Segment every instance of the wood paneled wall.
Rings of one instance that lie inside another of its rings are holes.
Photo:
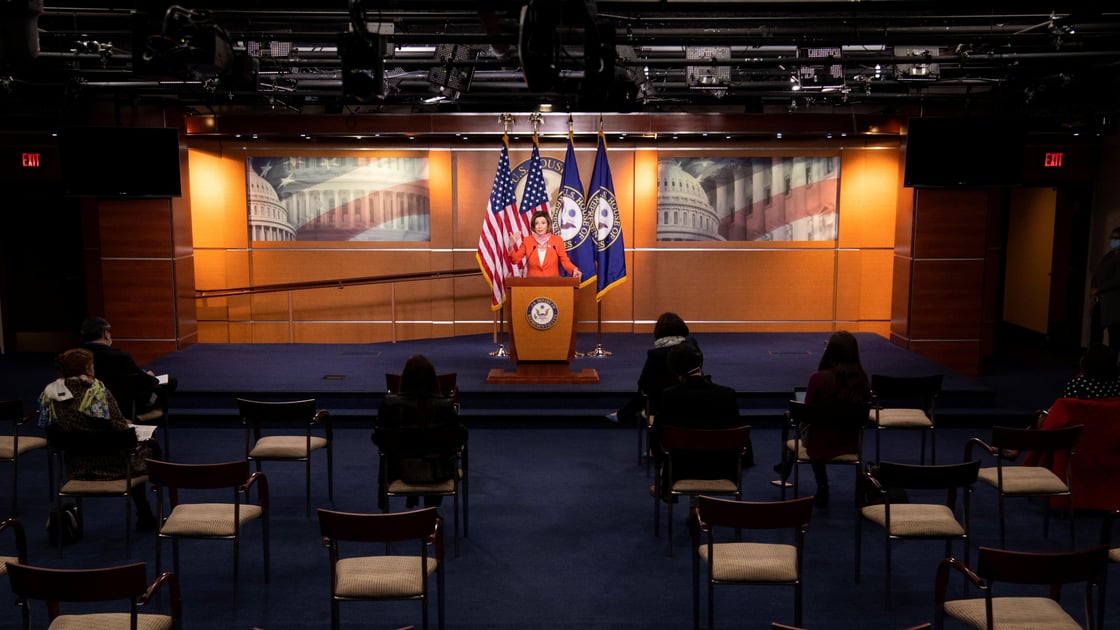
[[[91,313],[101,312],[114,326],[114,345],[131,352],[140,364],[198,342],[194,275],[195,274],[188,198],[173,199],[105,200],[86,202],[88,211],[96,214],[97,240],[87,240],[87,273],[99,274],[100,310],[97,301],[87,299]]]
[[[913,192],[913,211],[900,203],[894,262],[894,304],[892,308],[891,338],[895,343],[968,375],[978,375],[985,339],[991,335],[985,324],[998,281],[999,232],[997,227],[999,193],[985,190],[958,190],[920,189]]]
[[[628,280],[596,303],[594,286],[579,290],[577,314],[580,332],[595,332],[601,314],[603,332],[649,331],[660,312],[677,310],[696,331],[830,331],[840,328],[890,334],[895,217],[901,192],[897,137],[870,147],[862,143],[829,151],[841,157],[839,239],[826,242],[660,242],[656,241],[657,158],[682,156],[803,155],[830,153],[817,147],[792,145],[776,149],[732,145],[699,151],[611,145],[609,152],[615,192],[624,228]],[[316,243],[313,250],[304,244],[248,243],[245,158],[256,155],[372,155],[368,152],[276,146],[261,150],[197,139],[191,143],[190,160],[196,287],[201,290],[477,267],[475,253],[496,164],[497,146],[491,150],[438,148],[400,155],[427,155],[431,166],[431,241],[423,243]],[[330,289],[229,298],[205,298],[198,301],[199,337],[202,342],[369,342],[483,333],[497,329],[482,276],[425,282]],[[586,185],[594,163],[594,136],[577,137],[577,160]],[[511,145],[512,165],[529,158],[527,138]],[[542,142],[542,154],[562,159],[564,144]]]

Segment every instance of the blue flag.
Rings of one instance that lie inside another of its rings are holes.
[[[608,291],[626,281],[627,277],[624,243],[619,214],[607,155],[604,133],[600,131],[598,137],[598,144],[595,162],[588,191],[587,207],[594,221],[595,239],[597,250],[597,291],[596,298],[599,302]]]
[[[582,185],[575,157],[571,134],[569,134],[567,149],[556,207],[553,211],[553,222],[554,228],[564,241],[570,260],[582,273],[580,287],[587,286],[596,280],[595,253],[595,244],[591,236],[593,221],[590,211],[586,204]],[[562,275],[567,276],[567,272],[561,269]]]

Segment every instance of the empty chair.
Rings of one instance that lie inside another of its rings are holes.
[[[180,539],[230,540],[233,545],[233,576],[236,584],[239,565],[239,551],[243,528],[253,521],[261,521],[264,581],[269,582],[269,548],[268,485],[264,473],[250,473],[250,466],[247,460],[207,464],[192,464],[174,463],[148,459],[147,464],[149,479],[158,495],[158,522],[156,548],[156,572],[160,571],[162,542],[166,537],[172,539],[174,572],[179,575],[179,549]],[[216,502],[214,494],[218,489],[230,492],[224,501]],[[250,491],[256,487],[257,503],[250,502]],[[189,503],[188,498],[197,499]]]
[[[46,447],[47,443],[46,438],[29,435],[21,435],[25,424],[38,414],[24,414],[22,403],[17,400],[5,400],[0,402],[0,421],[7,422],[11,424],[11,431],[9,435],[0,435],[0,461],[6,461],[11,463],[11,502],[10,515],[17,515],[18,499],[18,484],[19,462],[20,457],[30,451]]]
[[[181,619],[181,600],[178,580],[173,573],[162,573],[149,585],[146,576],[146,564],[138,563],[104,568],[82,569],[53,569],[13,563],[8,566],[11,589],[22,612],[23,629],[31,629],[31,600],[46,601],[45,611],[51,628],[66,629],[127,628],[149,630],[168,630],[180,628]],[[160,605],[161,594],[167,594],[166,612],[140,613],[149,604]],[[92,606],[96,602],[114,602],[127,603],[127,608],[120,612],[106,612],[107,606]]]
[[[742,495],[743,459],[750,447],[750,425],[726,429],[697,429],[666,425],[661,428],[661,447],[665,454],[662,465],[665,469],[656,473],[654,492],[654,534],[659,536],[660,522],[660,507],[663,497],[667,499],[667,533],[669,555],[673,550],[672,532],[673,522],[673,505],[678,497],[685,496],[693,499],[700,495],[728,495],[740,499]]]
[[[339,627],[339,603],[343,601],[382,600],[420,600],[423,628],[428,628],[430,589],[429,583],[433,573],[436,578],[438,628],[444,629],[444,570],[441,519],[434,507],[407,512],[382,514],[348,513],[318,509],[321,537],[329,552],[331,625],[333,630]],[[393,555],[389,552],[396,546],[406,546],[407,541],[413,543],[411,555]]]
[[[885,602],[890,607],[892,583],[891,574],[893,541],[906,539],[913,540],[932,539],[945,541],[945,556],[951,556],[952,541],[962,540],[965,564],[969,558],[970,495],[981,465],[977,460],[953,465],[912,465],[884,462],[863,474],[869,492],[856,494],[865,498],[858,507],[855,537],[855,579],[857,583],[861,580],[862,532],[864,520],[869,521],[883,529],[885,550]],[[926,500],[925,491],[943,491],[942,501],[932,503]],[[906,502],[897,502],[891,498],[902,496],[907,490],[923,496],[907,496]],[[962,516],[957,515],[957,496],[961,494]]]
[[[706,565],[708,628],[714,627],[714,589],[716,585],[786,585],[794,587],[794,623],[800,625],[802,621],[802,584],[805,537],[813,510],[812,497],[773,502],[743,502],[700,496],[691,516],[693,548],[692,568],[693,580],[693,622],[695,628],[699,628],[701,564]],[[788,530],[790,534],[784,542],[755,541],[743,543],[740,534],[744,530]]]
[[[7,574],[7,563],[12,562],[27,563],[27,542],[25,530],[20,522],[14,518],[9,518],[0,522],[0,533],[10,530],[14,540],[10,548],[15,552],[14,555],[4,552],[0,552],[0,575]],[[0,548],[9,549],[8,544],[3,544]]]
[[[863,428],[868,420],[869,406],[865,404],[839,404],[821,405],[790,401],[788,409],[788,420],[792,437],[786,440],[787,457],[793,457],[793,483],[794,497],[799,497],[799,472],[801,465],[809,464],[853,466],[855,476],[859,475],[862,462]],[[781,491],[782,499],[786,497],[786,488],[783,484]]]
[[[246,428],[245,443],[246,458],[254,463],[259,473],[262,461],[302,462],[305,467],[306,491],[306,514],[310,516],[312,475],[311,468],[311,454],[317,450],[324,450],[326,454],[328,497],[333,504],[333,432],[330,414],[327,410],[317,410],[315,399],[276,402],[238,399],[240,417]],[[320,436],[313,433],[320,427],[324,434]],[[270,431],[270,435],[264,435],[266,430]]]
[[[925,464],[926,432],[930,437],[930,462],[936,464],[936,400],[941,390],[943,378],[941,374],[909,377],[872,374],[870,378],[873,396],[870,418],[875,424],[875,461],[881,461],[881,431],[893,429],[915,429],[921,431],[920,463]]]
[[[1043,628],[1051,630],[1094,628],[1093,592],[1102,577],[1108,551],[1107,547],[1099,547],[1063,553],[1033,553],[980,547],[975,572],[956,558],[946,558],[939,565],[935,580],[935,628],[942,629],[946,616],[980,629],[1011,628]],[[1084,583],[1084,626],[1061,607],[1058,596],[1063,585]],[[970,585],[979,589],[982,597],[949,601],[947,593],[951,570],[963,574]],[[999,583],[1046,586],[1045,594],[1033,597],[1023,596],[1023,590],[1018,588],[1009,589],[1011,596],[996,596],[996,590]]]
[[[84,511],[81,507],[82,499],[91,497],[120,498],[124,513],[124,535],[127,558],[131,553],[131,506],[133,487],[142,486],[147,482],[146,474],[133,468],[133,459],[140,453],[135,431],[131,428],[101,432],[89,431],[64,431],[52,424],[47,430],[47,437],[50,448],[55,455],[58,471],[57,488],[54,492],[57,510],[61,514],[63,499],[73,498],[78,506],[79,527],[83,529]],[[116,462],[116,467],[125,472],[119,479],[105,480],[73,478],[70,473],[71,467],[95,457],[101,461]],[[61,558],[63,537],[60,531],[57,536],[58,552]]]
[[[973,460],[973,447],[978,447],[995,459],[995,466],[980,468],[978,480],[997,489],[1000,532],[1000,547],[1006,547],[1005,518],[1005,497],[1071,497],[1073,491],[1071,474],[1072,460],[1082,429],[1081,425],[1062,428],[1042,430],[1010,428],[997,426],[993,427],[991,442],[987,443],[979,438],[971,438],[965,448],[965,460]],[[1060,452],[1065,454],[1066,467],[1064,479],[1043,466],[1012,465],[1008,459],[1011,454],[1017,456],[1020,451],[1032,451],[1045,456]],[[1075,544],[1075,514],[1070,501],[1069,508],[1071,549]],[[1043,534],[1048,537],[1049,525],[1049,505],[1043,511]]]

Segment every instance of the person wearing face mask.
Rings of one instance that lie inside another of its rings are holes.
[[[523,260],[527,260],[527,277],[558,277],[561,267],[578,282],[582,276],[581,271],[569,260],[564,242],[560,237],[552,232],[551,219],[545,211],[536,211],[531,218],[532,234],[522,239],[520,234],[510,232],[508,254],[515,265]]]
[[[1109,237],[1109,249],[1099,262],[1092,278],[1090,294],[1093,305],[1093,322],[1091,326],[1090,344],[1101,342],[1104,330],[1108,330],[1108,346],[1115,352],[1120,352],[1120,226],[1112,230]]]

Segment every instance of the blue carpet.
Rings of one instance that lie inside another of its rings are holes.
[[[470,538],[463,540],[460,556],[447,558],[447,626],[465,630],[502,628],[675,629],[691,627],[690,558],[683,511],[674,513],[673,557],[668,556],[664,525],[661,538],[653,537],[649,478],[635,460],[633,427],[575,429],[479,429],[471,431]],[[240,588],[234,594],[229,543],[183,541],[181,570],[186,628],[288,629],[329,627],[327,551],[320,544],[316,518],[304,518],[301,466],[266,464],[273,500],[272,584],[262,584],[258,530],[248,530],[242,549]],[[832,506],[813,513],[805,566],[805,626],[812,628],[897,628],[932,620],[932,576],[945,547],[939,542],[908,542],[895,545],[893,610],[886,610],[882,599],[883,547],[881,531],[871,526],[864,534],[863,583],[853,583],[854,512],[849,505],[853,484],[849,468],[832,470]],[[28,524],[32,562],[58,567],[82,567],[124,563],[119,504],[108,500],[86,500],[86,536],[58,559],[41,526],[48,506],[40,454],[26,459],[21,512]],[[375,512],[376,453],[365,428],[349,428],[337,433],[335,509]],[[792,589],[776,587],[723,587],[717,591],[716,615],[718,628],[768,628],[771,621],[792,623]],[[1068,526],[1063,513],[1052,521],[1050,539],[1041,537],[1042,506],[1034,501],[1012,501],[1009,547],[1059,551],[1068,545]],[[243,435],[236,429],[180,428],[176,434],[176,460],[217,461],[239,457]],[[393,628],[419,623],[419,604],[412,602],[342,604],[343,628]],[[779,497],[768,469],[779,448],[777,430],[757,429],[753,435],[759,465],[745,473],[746,499],[770,501]],[[973,500],[974,542],[989,545],[998,543],[995,496],[987,487],[978,487]],[[980,427],[939,430],[943,461],[962,451],[966,438],[987,433]],[[910,461],[918,448],[915,436],[896,431],[883,445],[892,458]],[[1079,513],[1078,538],[1082,545],[1097,540],[1100,515]],[[136,539],[132,558],[147,561],[154,573],[154,537],[148,533]],[[314,505],[327,506],[322,458],[315,463]],[[16,608],[0,609],[0,629],[17,627]],[[1078,611],[1075,591],[1062,594],[1067,610]],[[1120,602],[1113,596],[1109,612],[1120,615]],[[164,545],[164,568],[170,567],[170,546]],[[811,480],[802,490],[812,493]]]

